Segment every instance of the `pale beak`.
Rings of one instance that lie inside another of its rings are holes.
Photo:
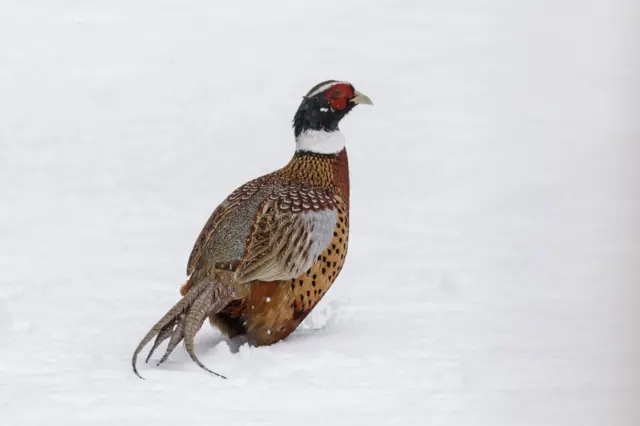
[[[354,93],[355,96],[349,101],[356,104],[370,105],[374,105],[370,98],[366,95],[362,93],[361,93],[356,90]]]

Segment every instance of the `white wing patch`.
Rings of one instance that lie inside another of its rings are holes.
[[[308,270],[319,255],[327,249],[333,237],[333,231],[335,227],[337,219],[337,212],[334,208],[329,210],[303,212],[303,220],[307,221],[310,230],[308,255],[306,260],[297,272],[292,278],[296,277]]]
[[[319,255],[327,249],[333,238],[333,230],[336,225],[338,213],[335,208],[314,211],[310,210],[292,214],[286,213],[270,227],[263,230],[254,232],[253,243],[249,245],[250,255],[245,258],[236,271],[236,278],[241,282],[248,282],[253,280],[270,281],[284,280],[296,278],[305,273],[312,265]],[[269,223],[268,216],[264,220]]]

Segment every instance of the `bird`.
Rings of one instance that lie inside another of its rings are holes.
[[[340,121],[358,105],[373,105],[371,99],[347,81],[327,80],[316,84],[303,96],[293,119],[295,150],[288,163],[281,168],[252,180],[238,187],[216,207],[196,239],[188,260],[186,283],[180,287],[181,299],[153,326],[136,347],[131,361],[134,373],[141,378],[137,368],[137,356],[156,337],[146,359],[147,363],[153,353],[164,341],[169,340],[164,354],[156,365],[163,364],[182,341],[192,361],[206,371],[222,378],[226,377],[206,367],[195,354],[194,337],[206,320],[228,338],[244,336],[251,346],[264,346],[274,344],[288,337],[323,298],[342,270],[347,254],[349,235],[349,204],[350,200],[349,165],[344,136],[339,127]]]

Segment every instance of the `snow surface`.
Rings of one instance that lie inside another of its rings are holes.
[[[277,1],[134,0],[96,1],[2,0],[0,6],[0,393],[0,425],[224,425],[632,425],[638,400],[637,298],[640,203],[637,166],[637,9],[637,1],[524,1],[470,0],[285,2]],[[213,208],[240,183],[285,164],[295,148],[290,121],[302,95],[322,79],[347,79],[374,100],[375,107],[358,107],[342,124],[352,164],[352,232],[348,262],[335,286],[298,331],[276,346],[257,348],[227,342],[208,326],[197,337],[197,352],[206,365],[230,377],[226,382],[201,371],[179,347],[163,367],[140,366],[146,382],[134,377],[129,364],[132,351],[149,327],[177,300],[191,246]]]

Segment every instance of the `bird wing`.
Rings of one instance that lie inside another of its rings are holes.
[[[241,282],[248,282],[253,280],[272,281],[297,278],[310,268],[314,261],[330,244],[336,224],[340,202],[330,190],[312,188],[300,185],[284,185],[277,188],[263,203],[258,211],[253,227],[248,239],[246,250],[236,269],[236,278]]]
[[[264,188],[272,178],[271,173],[248,182],[235,190],[216,208],[206,223],[195,242],[187,264],[187,275],[192,275],[205,248],[210,241],[213,234],[224,219],[242,204],[248,201]]]

